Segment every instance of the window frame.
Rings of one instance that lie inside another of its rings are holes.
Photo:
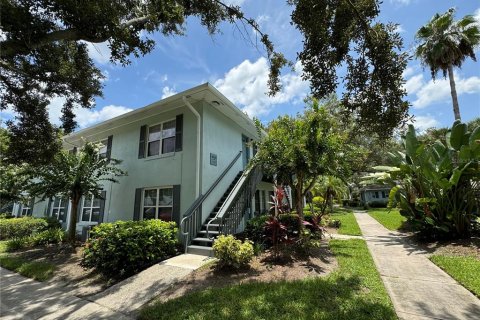
[[[82,200],[82,203],[80,215],[80,222],[93,223],[99,223],[99,221],[92,221],[93,209],[99,208],[99,215],[98,219],[100,220],[101,213],[100,210],[102,208],[101,203],[102,199],[101,198],[97,198],[93,195],[88,195],[90,196],[84,196]],[[84,210],[86,208],[90,209],[89,220],[83,220]],[[94,201],[95,199],[99,199],[99,206],[93,206]],[[88,200],[92,201],[90,202],[90,206],[86,207],[84,202]]]
[[[98,150],[98,154],[100,158],[107,158],[108,150],[108,138],[104,138],[106,139],[102,139],[95,142],[97,144],[101,144],[103,147]],[[105,152],[101,152],[101,151],[103,148]]]
[[[30,207],[31,199],[32,198],[27,198],[29,199],[25,202],[27,203],[21,202],[20,215],[21,216],[31,216],[32,214],[32,209],[34,209]],[[26,212],[24,215],[24,210],[26,210]]]
[[[165,221],[173,221],[173,210],[174,206],[173,185],[168,185],[170,186],[152,187],[144,188],[142,191],[141,216],[141,220],[147,220],[144,218],[145,208],[155,208],[155,217],[151,219],[160,219],[159,216],[159,208],[171,208],[171,215],[170,220],[162,220]],[[164,190],[162,189],[171,189],[172,196],[172,200],[170,205],[161,205],[159,204],[160,198],[159,200],[160,190]],[[151,205],[145,206],[145,192],[151,190],[156,190],[156,196],[155,205]]]
[[[146,154],[146,158],[157,157],[162,155],[171,154],[175,152],[175,146],[176,142],[174,142],[174,144],[173,151],[167,152],[163,152],[163,150],[164,140],[170,138],[174,137],[174,141],[176,141],[176,118],[172,118],[161,122],[150,125],[147,126],[145,144]],[[173,122],[174,124],[174,132],[173,136],[168,137],[164,138],[163,135],[164,128],[164,124],[169,122]],[[159,139],[155,140],[150,140],[150,129],[153,127],[157,126],[160,125],[160,135]],[[154,141],[159,141],[159,149],[158,154],[149,155],[149,147],[150,142],[156,142]]]
[[[62,209],[64,210],[64,215],[66,221],[66,219],[68,213],[67,211],[68,207],[69,199],[64,198],[60,197],[55,197],[52,199],[52,203],[49,214],[50,217],[54,217],[59,221],[63,223],[65,222],[67,222],[62,219],[62,220],[59,219],[60,217],[58,212]],[[55,206],[55,202],[58,198],[59,202],[59,206]],[[54,212],[55,208],[57,210],[57,214],[54,216],[53,212]]]

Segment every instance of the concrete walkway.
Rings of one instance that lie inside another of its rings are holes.
[[[180,279],[212,260],[212,258],[188,254],[184,254],[164,261],[149,268],[134,276],[122,281],[100,293],[83,299],[72,295],[67,288],[49,283],[38,282],[22,276],[0,267],[0,319],[111,319],[120,320],[133,319],[138,308],[152,299],[162,291]]]
[[[397,314],[399,318],[411,320],[420,319],[480,319],[480,300],[453,279],[429,260],[426,252],[407,242],[402,234],[388,230],[365,212],[354,212],[354,213],[374,261],[393,303]]]

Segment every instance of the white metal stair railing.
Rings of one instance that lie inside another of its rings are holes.
[[[234,234],[240,225],[241,221],[246,213],[252,206],[252,199],[258,184],[261,180],[263,175],[260,167],[258,165],[247,170],[237,183],[214,217],[208,222],[206,228],[207,238],[209,238],[209,227],[215,223],[219,225],[218,228],[219,234]]]
[[[180,229],[185,250],[187,253],[187,248],[191,241],[199,232],[203,222],[202,215],[202,204],[233,166],[240,157],[243,151],[239,151],[239,152],[206,192],[198,197],[186,212],[183,218],[180,223]]]

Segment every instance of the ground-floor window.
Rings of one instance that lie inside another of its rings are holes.
[[[53,200],[52,206],[50,214],[51,217],[55,217],[59,222],[66,222],[66,216],[67,212],[66,212],[68,204],[68,200],[67,199],[63,199],[59,197],[55,197]]]
[[[143,219],[159,219],[167,221],[172,221],[173,203],[173,187],[160,187],[158,188],[152,188],[144,189],[143,204]]]
[[[100,209],[101,199],[97,198],[92,195],[93,196],[85,196],[83,200],[82,210],[81,221],[84,222],[99,222],[100,218]]]
[[[32,199],[27,199],[25,202],[21,203],[21,208],[20,212],[21,216],[30,216],[32,215],[32,211],[33,209],[31,204],[33,203]]]

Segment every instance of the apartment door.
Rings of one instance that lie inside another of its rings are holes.
[[[249,138],[243,135],[242,136],[242,153],[243,163],[243,167],[244,169],[247,165],[251,157],[250,153]]]

